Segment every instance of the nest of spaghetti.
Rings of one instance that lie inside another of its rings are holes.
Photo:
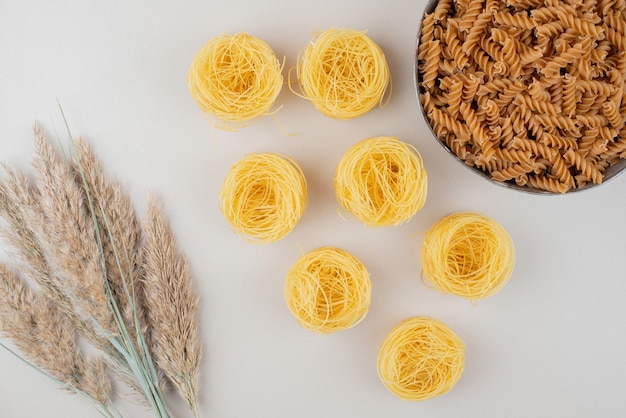
[[[342,209],[351,214],[368,226],[375,227],[399,225],[407,222],[424,206],[427,195],[427,175],[421,156],[415,147],[394,137],[382,136],[363,140],[355,144],[346,151],[337,166],[334,181],[336,197]]]
[[[307,205],[307,184],[302,170],[294,160],[286,156],[270,153],[247,155],[232,165],[225,178],[220,191],[220,208],[228,224],[247,242],[258,244],[265,244],[277,241],[292,231],[304,213]]]
[[[369,274],[364,265],[351,253],[336,247],[322,247],[302,255],[292,266],[286,275],[284,292],[287,306],[300,325],[306,329],[317,333],[326,334],[351,328],[363,320],[369,309],[371,297],[371,283]]]
[[[493,181],[513,188],[540,193],[563,193],[593,187],[626,167],[626,100],[626,23],[624,2],[568,2],[492,0],[485,2],[458,0],[439,0],[423,18],[419,35],[416,72],[421,106],[434,133],[447,148],[461,160]]]
[[[515,266],[515,248],[511,237],[501,225],[494,220],[484,215],[470,212],[459,212],[442,218],[429,229],[424,238],[421,257],[424,278],[442,293],[455,295],[474,301],[491,296],[500,291],[510,279]]]
[[[436,319],[424,317],[414,317],[403,321],[391,330],[381,345],[378,356],[378,374],[380,379],[389,391],[401,399],[409,401],[421,401],[440,396],[450,391],[457,383],[463,373],[465,360],[465,343],[448,326]]]
[[[297,59],[297,79],[302,94],[295,93],[308,100],[323,114],[333,118],[346,120],[362,116],[378,105],[382,107],[386,102],[384,98],[391,80],[388,64],[382,49],[363,31],[344,28],[340,29],[332,28],[317,34]]]
[[[233,35],[220,35],[211,39],[195,54],[188,72],[188,90],[199,108],[215,121],[214,126],[226,130],[234,130],[246,126],[247,122],[272,113],[271,109],[281,91],[283,83],[282,66],[271,47],[261,39],[245,33],[238,33]]]

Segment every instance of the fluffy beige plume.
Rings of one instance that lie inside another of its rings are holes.
[[[22,279],[0,263],[0,333],[12,340],[29,361],[66,385],[69,390],[82,391],[99,403],[106,404],[110,390],[104,364],[99,360],[88,362],[81,355],[75,341],[71,324],[67,318],[57,307],[55,303],[43,295],[31,292]]]
[[[81,187],[86,188],[92,207],[97,219],[107,275],[114,296],[130,335],[136,339],[137,331],[135,320],[139,323],[140,332],[146,333],[146,318],[143,310],[142,269],[142,235],[141,224],[128,194],[118,182],[111,182],[105,174],[98,159],[88,144],[80,138],[76,144],[76,151],[73,163]]]
[[[8,175],[4,182],[0,182],[0,217],[4,218],[8,224],[6,228],[0,230],[1,235],[14,251],[15,258],[19,263],[20,269],[37,283],[42,291],[57,304],[60,310],[65,313],[76,328],[91,341],[104,350],[111,350],[108,341],[94,331],[89,321],[76,315],[74,301],[68,297],[63,280],[53,272],[48,263],[42,244],[45,238],[36,234],[34,229],[41,231],[40,223],[43,218],[40,212],[39,197],[37,189],[30,187],[29,182],[25,175],[20,172],[15,172],[5,165],[4,170]],[[39,225],[34,228],[30,225]]]
[[[198,337],[197,314],[199,302],[192,288],[192,282],[186,257],[179,254],[172,229],[165,217],[159,204],[153,196],[149,202],[144,228],[145,236],[144,256],[145,270],[145,291],[152,336],[152,350],[156,363],[188,404],[191,410],[198,416],[198,378],[201,355],[201,347]]]
[[[36,153],[34,165],[39,175],[38,191],[40,198],[40,212],[39,233],[46,238],[42,245],[52,268],[64,279],[65,289],[69,291],[68,299],[75,301],[77,311],[82,318],[94,319],[99,323],[96,327],[104,334],[115,335],[114,325],[105,287],[104,275],[101,264],[98,245],[95,236],[93,219],[88,211],[83,193],[69,165],[57,156],[39,128],[35,127],[35,137]]]
[[[59,301],[63,299],[62,293],[58,288],[58,281],[51,272],[39,239],[29,225],[29,219],[38,219],[40,215],[35,215],[39,210],[37,191],[29,186],[29,181],[22,172],[15,172],[8,167],[4,166],[4,170],[8,175],[7,179],[0,183],[0,215],[8,222],[8,227],[2,230],[2,234],[8,243],[14,247],[22,263],[21,267],[27,269],[31,275],[43,289],[49,290],[52,298]]]

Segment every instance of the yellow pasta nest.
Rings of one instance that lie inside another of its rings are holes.
[[[512,239],[502,226],[492,219],[479,213],[454,213],[441,219],[426,233],[422,249],[422,265],[424,277],[438,290],[444,293],[457,295],[473,301],[490,296],[498,292],[508,281],[513,271],[515,262],[515,249]]]
[[[327,116],[339,119],[350,119],[362,116],[377,105],[383,106],[383,99],[390,83],[390,74],[387,62],[383,52],[379,46],[367,36],[366,32],[349,29],[330,29],[318,34],[299,57],[297,67],[297,77],[303,97],[311,101],[320,112]]]
[[[279,240],[289,233],[299,221],[307,206],[307,188],[304,175],[297,163],[290,158],[278,154],[264,153],[248,155],[236,162],[229,170],[220,191],[220,208],[225,218],[234,230],[247,241],[253,243],[269,243]]]
[[[412,146],[393,137],[381,136],[360,141],[348,149],[338,164],[334,181],[336,196],[341,207],[369,226],[377,227],[382,226],[398,225],[408,221],[424,206],[427,195],[427,175],[419,152]]]
[[[350,328],[360,322],[365,316],[369,309],[371,297],[371,284],[368,272],[364,266],[356,257],[344,250],[333,247],[323,247],[305,254],[294,263],[287,274],[285,282],[285,299],[289,309],[300,325],[311,331],[325,334]]]
[[[402,322],[392,329],[381,345],[378,357],[378,376],[390,392],[403,400],[412,401],[421,401],[445,394],[455,386],[463,373],[465,344],[460,338],[443,323],[435,319],[424,317],[413,317]]]
[[[192,97],[203,112],[222,121],[217,127],[223,129],[242,127],[246,121],[268,114],[282,88],[283,81],[282,66],[270,46],[262,40],[245,33],[239,33],[234,35],[223,35],[212,38],[195,54],[188,73],[188,87]]]

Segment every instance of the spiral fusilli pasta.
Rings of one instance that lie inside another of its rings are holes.
[[[426,13],[420,35],[417,68],[420,101],[433,131],[448,148],[468,164],[488,173],[496,181],[517,183],[533,189],[562,193],[579,188],[590,182],[602,183],[606,169],[625,158],[626,126],[626,1],[498,0],[447,0],[436,5],[432,13]],[[501,150],[523,152],[519,154],[506,153]]]

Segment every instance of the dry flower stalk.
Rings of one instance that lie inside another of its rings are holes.
[[[90,363],[83,358],[77,346],[71,324],[68,319],[46,295],[32,293],[26,283],[4,265],[0,263],[0,328],[32,362],[55,378],[64,383],[68,389],[82,392],[100,404],[106,404],[110,387],[100,357]]]
[[[197,416],[198,412],[198,372],[201,355],[201,349],[196,335],[198,334],[197,325],[189,315],[197,311],[199,302],[192,289],[187,258],[177,252],[173,232],[155,198],[149,202],[145,227],[145,291],[148,305],[160,307],[149,311],[149,323],[151,327],[152,350],[157,364]]]
[[[73,162],[75,171],[82,174],[90,193],[99,230],[109,232],[101,235],[101,240],[105,266],[114,296],[131,335],[136,334],[135,319],[139,322],[142,333],[146,332],[146,320],[143,308],[143,292],[141,287],[142,265],[142,227],[128,194],[118,182],[110,182],[105,175],[100,163],[86,141],[79,139],[76,145],[76,155]]]
[[[40,208],[37,220],[34,224],[37,233],[46,239],[40,240],[52,268],[64,279],[60,284],[65,291],[68,299],[76,299],[79,316],[87,320],[92,317],[105,333],[115,334],[112,312],[109,307],[103,279],[104,273],[100,262],[98,243],[94,238],[95,232],[91,215],[84,205],[84,193],[70,165],[59,159],[39,128],[35,126],[35,137],[36,153],[34,163],[39,175],[38,191]]]
[[[138,393],[158,417],[171,417],[164,399],[162,376],[175,387],[194,415],[198,416],[198,376],[201,354],[197,323],[198,300],[194,293],[186,258],[178,252],[173,232],[156,201],[151,199],[144,226],[137,216],[128,194],[121,185],[108,179],[95,155],[85,141],[72,142],[74,152],[71,160],[61,159],[39,129],[35,127],[35,158],[36,180],[32,185],[27,176],[4,165],[6,176],[0,180],[0,222],[0,229],[5,242],[13,251],[17,272],[0,263],[0,335],[9,338],[21,353],[20,357],[52,378],[64,388],[92,399],[104,416],[122,416],[114,407],[110,376],[116,376]],[[83,338],[100,352],[88,359],[79,348],[78,340]]]

